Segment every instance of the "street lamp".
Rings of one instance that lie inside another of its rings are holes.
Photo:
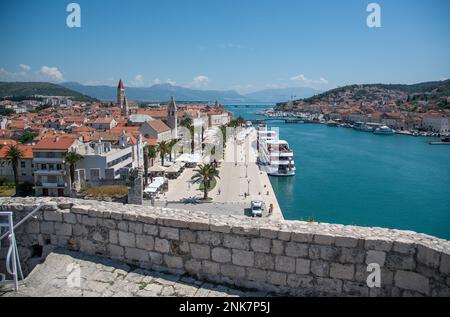
[[[247,179],[248,185],[248,196],[250,196],[250,186],[251,180],[249,179]]]

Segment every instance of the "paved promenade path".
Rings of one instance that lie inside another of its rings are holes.
[[[124,263],[96,256],[91,256],[76,252],[59,250],[49,254],[44,262],[36,267],[19,287],[19,292],[3,292],[0,288],[0,296],[12,297],[17,296],[24,297],[174,297],[263,297],[269,295],[264,292],[238,290],[202,281],[186,276],[174,275],[140,269],[133,269]]]
[[[263,200],[268,208],[272,203],[274,206],[272,217],[276,219],[283,219],[283,217],[274,192],[269,179],[266,173],[260,171],[259,167],[256,163],[258,153],[256,147],[257,133],[255,129],[251,128],[246,130],[243,135],[248,134],[243,142],[237,142],[233,138],[228,141],[225,151],[225,158],[219,170],[220,174],[220,178],[215,188],[209,193],[209,197],[213,199],[212,203],[200,204],[196,202],[203,197],[203,193],[198,190],[199,184],[190,184],[190,180],[194,173],[193,169],[186,169],[180,177],[176,180],[169,181],[169,190],[157,204],[169,207],[212,212],[224,214],[245,215],[249,215],[249,209],[252,200]]]

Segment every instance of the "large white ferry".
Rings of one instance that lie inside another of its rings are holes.
[[[258,160],[261,170],[273,176],[294,176],[296,170],[293,151],[291,150],[287,141],[279,139],[276,131],[267,130],[267,126],[260,126],[258,129],[258,139],[257,143],[258,147]]]

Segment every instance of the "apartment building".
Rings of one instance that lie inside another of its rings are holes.
[[[78,139],[74,137],[57,136],[52,138],[46,138],[39,141],[33,148],[34,180],[36,196],[50,196],[54,197],[65,196],[69,196],[71,186],[70,182],[69,167],[66,163],[64,157],[67,152],[76,150],[82,143]]]
[[[19,161],[19,170],[18,168],[19,176],[19,183],[27,182],[34,183],[34,177],[33,173],[34,168],[33,163],[33,154],[31,145],[18,145],[19,150],[22,152],[23,156]],[[8,180],[12,182],[14,181],[14,175],[12,166],[6,154],[9,148],[9,145],[4,145],[0,150],[0,177]]]

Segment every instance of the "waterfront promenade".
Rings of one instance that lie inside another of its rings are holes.
[[[178,179],[169,181],[169,190],[157,204],[169,207],[212,212],[221,214],[244,215],[250,215],[250,206],[252,200],[260,200],[264,202],[266,207],[265,217],[271,203],[273,206],[273,212],[271,217],[275,219],[284,219],[269,178],[266,173],[260,171],[259,167],[256,163],[257,157],[256,141],[257,135],[256,129],[248,129],[245,133],[249,133],[242,142],[238,142],[231,138],[227,143],[225,151],[225,158],[219,169],[220,177],[214,189],[209,192],[209,196],[213,201],[209,203],[200,203],[199,201],[203,196],[198,184],[193,184],[189,181],[194,173],[194,169],[186,169]]]

